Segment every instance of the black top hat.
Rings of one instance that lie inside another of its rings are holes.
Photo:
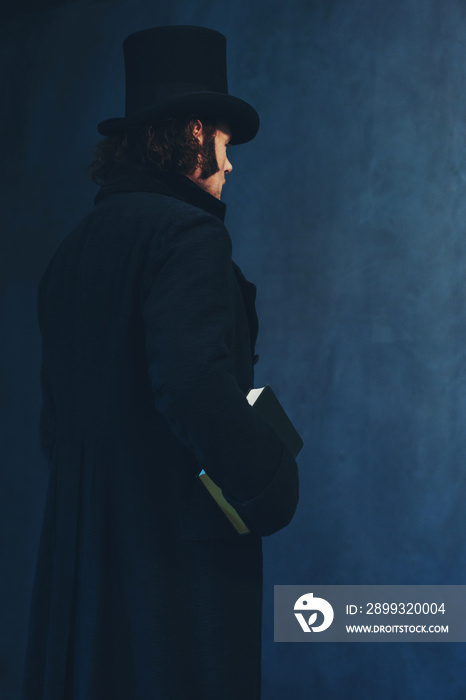
[[[123,43],[126,77],[126,92],[125,117],[109,119],[98,124],[98,130],[103,136],[170,117],[183,117],[191,115],[212,120],[224,121],[232,131],[231,144],[245,143],[255,137],[259,127],[259,117],[254,108],[243,100],[228,94],[226,63],[226,37],[220,33],[207,28],[187,26],[170,26],[143,30],[129,35]]]

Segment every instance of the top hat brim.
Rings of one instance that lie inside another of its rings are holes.
[[[248,142],[256,136],[260,122],[259,117],[255,109],[242,99],[226,94],[214,92],[194,92],[180,94],[151,109],[146,110],[138,114],[119,118],[108,119],[98,124],[97,128],[100,134],[106,136],[114,134],[126,129],[140,126],[172,117],[187,117],[192,116],[197,118],[225,122],[232,131],[231,145],[236,145]]]

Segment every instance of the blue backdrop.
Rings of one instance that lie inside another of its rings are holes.
[[[273,639],[273,584],[465,584],[466,342],[465,291],[466,242],[466,4],[461,0],[260,0],[171,0],[81,0],[51,4],[3,21],[0,30],[2,51],[0,61],[3,219],[0,262],[0,442],[1,446],[0,531],[0,698],[18,700],[32,578],[47,475],[37,438],[40,344],[34,311],[37,282],[56,245],[92,204],[94,188],[87,175],[98,120],[123,114],[124,83],[121,41],[129,32],[159,24],[207,25],[228,35],[229,90],[256,105],[263,122],[257,140],[230,151],[234,169],[223,192],[236,261],[257,285],[261,327],[256,384],[271,383],[306,441],[301,457],[302,498],[292,526],[265,541],[264,700],[387,700],[391,699],[454,700],[466,697],[465,648],[463,644],[274,644]]]

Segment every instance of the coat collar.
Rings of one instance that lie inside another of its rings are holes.
[[[198,186],[188,178],[180,173],[167,173],[148,168],[136,168],[136,169],[107,181],[100,189],[95,198],[95,205],[104,197],[110,194],[122,192],[151,192],[168,196],[174,197],[194,206],[200,208],[218,218],[223,222],[225,217],[226,205],[222,202]]]

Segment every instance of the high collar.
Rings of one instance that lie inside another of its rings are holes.
[[[199,208],[215,216],[223,222],[226,210],[226,205],[215,197],[198,186],[187,177],[179,173],[167,173],[145,168],[139,168],[109,180],[101,187],[95,198],[95,205],[107,195],[122,192],[151,192],[173,197]]]

